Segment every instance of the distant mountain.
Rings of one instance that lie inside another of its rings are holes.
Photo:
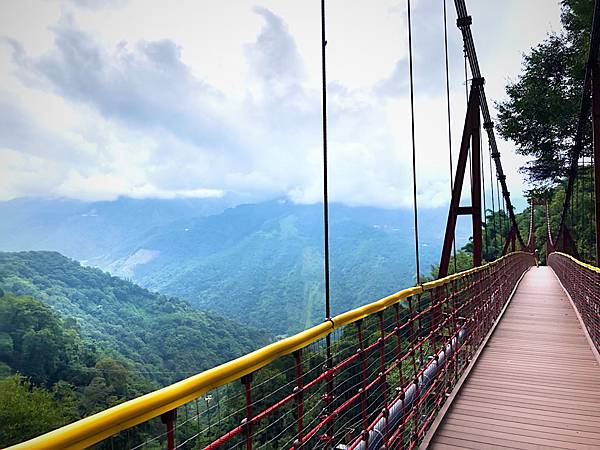
[[[0,253],[0,289],[8,293],[29,296],[50,307],[61,315],[65,321],[80,330],[82,335],[100,349],[130,363],[133,371],[162,385],[194,374],[236,357],[261,346],[267,342],[267,335],[229,320],[214,313],[198,311],[185,301],[151,292],[136,285],[105,273],[98,269],[86,267],[55,252],[39,252]]]
[[[283,199],[228,208],[222,203],[163,201],[121,199],[114,203],[87,204],[65,207],[49,201],[39,208],[39,200],[15,202],[8,209],[14,213],[16,204],[21,206],[21,213],[9,215],[0,230],[10,229],[14,237],[0,237],[0,249],[42,248],[59,250],[70,256],[153,290],[184,298],[197,307],[215,311],[232,319],[278,334],[290,334],[323,320],[323,250],[322,205],[298,205]],[[333,203],[330,210],[332,309],[336,313],[355,307],[414,284],[414,251],[412,211],[347,206]],[[431,265],[438,262],[447,213],[445,208],[419,210],[421,273],[428,273]],[[457,232],[457,247],[466,242],[470,233],[465,220]],[[0,203],[0,214],[9,206]]]
[[[112,273],[131,278],[148,288],[186,298],[200,308],[213,310],[239,321],[264,328],[278,334],[289,334],[320,322],[323,318],[323,238],[321,205],[296,205],[282,200],[252,205],[242,205],[212,216],[185,220],[154,228],[135,244],[118,250],[125,255],[106,267]],[[342,312],[414,284],[414,247],[411,211],[392,211],[373,208],[354,208],[341,205],[331,205],[331,258],[332,308],[335,313]],[[420,251],[422,273],[428,273],[431,264],[438,262],[445,221],[445,210],[424,210],[420,215]],[[466,241],[466,233],[458,239]]]
[[[0,203],[0,251],[49,250],[56,251],[88,264],[102,267],[114,260],[114,249],[128,242],[133,242],[154,227],[162,226],[177,220],[220,213],[227,208],[239,203],[239,199],[226,197],[222,198],[190,199],[142,199],[122,198],[112,201],[86,202],[68,199],[23,198]]]

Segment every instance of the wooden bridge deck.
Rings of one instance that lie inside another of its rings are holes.
[[[431,441],[429,448],[433,449],[542,448],[600,448],[600,366],[573,308],[550,267],[538,267],[526,273],[505,313],[450,406]]]

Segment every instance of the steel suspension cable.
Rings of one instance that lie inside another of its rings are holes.
[[[414,233],[415,249],[416,283],[420,285],[419,237],[418,228],[418,209],[417,190],[416,157],[415,134],[414,92],[413,62],[412,43],[411,7],[411,0],[407,0],[408,41],[409,51],[409,67],[410,89],[411,123],[412,158],[413,192]]]
[[[497,197],[498,213],[499,231],[499,235],[502,236],[503,230],[503,218],[501,213],[502,211],[501,206],[500,193],[499,182],[497,176],[495,182],[496,186],[496,193]]]
[[[468,90],[468,71],[467,56],[466,47],[463,47],[464,68],[465,91],[465,93],[466,103],[468,107],[468,99],[469,95]]]
[[[324,234],[324,266],[325,288],[325,321],[331,320],[330,294],[330,265],[329,242],[329,216],[328,183],[328,175],[327,130],[327,89],[326,66],[326,39],[325,0],[321,0],[321,39],[322,73],[322,123],[323,145],[323,212]],[[326,335],[326,369],[330,371],[333,366],[333,362],[331,350],[331,335]],[[327,381],[326,387],[325,406],[325,410],[329,409],[331,401],[333,398],[333,379]],[[328,425],[326,433],[332,428]]]
[[[480,126],[479,138],[480,142],[480,166],[478,169],[480,172],[482,186],[483,208],[483,222],[485,241],[485,248],[487,256],[489,257],[489,240],[487,222],[487,211],[486,200],[485,177],[484,163],[483,152],[483,146],[482,144],[483,140]]]
[[[327,118],[327,97],[326,74],[326,48],[325,19],[325,0],[321,0],[321,24],[322,70],[322,126],[323,152],[323,209],[324,243],[324,267],[325,289],[325,317],[327,321],[331,318],[330,301],[330,279],[329,234],[328,176],[328,155]]]
[[[492,245],[495,246],[497,243],[497,238],[498,230],[496,224],[495,202],[494,195],[494,182],[492,165],[491,150],[488,142],[489,169],[490,185],[491,190],[492,212],[492,225],[494,232],[492,241]],[[494,257],[498,256],[494,254]]]
[[[502,220],[502,226],[501,224],[503,234],[509,232],[510,224],[506,223],[506,213],[504,201],[504,197],[499,197],[498,200],[498,209],[500,209],[501,215],[500,213],[500,217]],[[500,192],[496,192],[497,194]]]
[[[582,187],[582,182],[584,175],[582,168],[580,168],[578,162],[578,174],[576,178],[576,186],[577,206],[575,212],[578,217],[576,218],[577,222],[575,239],[582,239],[582,228],[583,221],[582,210],[582,196],[583,192]]]
[[[443,12],[444,34],[445,64],[446,88],[447,110],[448,141],[449,157],[450,192],[452,196],[453,188],[453,167],[452,144],[451,117],[450,92],[449,75],[449,58],[447,24],[447,11],[446,0],[443,0]],[[453,229],[453,259],[454,273],[457,269],[456,264],[456,231]]]
[[[595,184],[596,182],[600,182],[596,180],[595,169],[595,156],[593,150],[590,155],[590,197],[592,208],[590,208],[590,213],[592,217],[590,223],[594,223],[594,231],[596,226],[596,217],[594,208],[596,203]],[[595,234],[594,244],[595,244],[593,257],[597,256],[597,249],[599,244],[598,239],[599,236]],[[596,260],[595,262],[597,266],[600,266],[600,261]]]
[[[588,160],[588,164],[587,169],[588,175],[586,179],[587,181],[587,185],[586,189],[588,193],[589,199],[589,203],[590,207],[586,208],[587,214],[589,216],[589,220],[587,220],[583,223],[589,224],[593,226],[593,214],[592,209],[593,201],[592,196],[593,184],[593,180],[592,176],[593,172],[592,157],[592,153],[589,154]],[[590,242],[590,250],[592,253],[590,256],[590,261],[595,261],[595,250],[593,246],[594,242]]]
[[[591,184],[592,178],[592,172],[591,153],[588,158],[588,165],[585,173],[589,173],[586,177],[586,187],[585,191],[588,193],[589,201],[589,207],[585,207],[584,211],[586,212],[589,219],[586,218],[583,223],[588,224],[593,226],[592,211],[591,204],[592,206],[591,190],[593,189],[593,185]],[[591,253],[589,261],[595,262],[595,250],[593,246],[594,244],[591,240],[589,249]],[[584,201],[585,203],[585,196]]]
[[[469,80],[468,76],[468,72],[467,57],[466,48],[463,48],[464,66],[464,79],[465,91],[467,108],[468,110],[469,96],[468,82]],[[473,180],[473,170],[471,160],[471,146],[469,146],[468,151],[468,163],[470,178],[470,186],[472,186]],[[473,201],[471,198],[471,202]]]

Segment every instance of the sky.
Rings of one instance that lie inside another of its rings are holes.
[[[0,2],[0,201],[25,196],[64,197],[86,200],[110,200],[122,196],[141,198],[212,197],[233,194],[252,200],[286,197],[301,204],[321,201],[322,185],[320,1],[316,0],[182,0],[175,2],[151,0],[22,0]],[[406,0],[327,0],[327,78],[329,133],[329,189],[331,201],[390,208],[412,206],[411,129]],[[448,135],[446,117],[442,0],[412,0],[412,9],[418,201],[423,208],[447,205],[449,195]],[[543,39],[548,31],[560,31],[559,0],[466,0],[489,102],[503,99],[505,83],[518,77],[523,53]],[[464,61],[453,1],[447,0],[452,129],[455,160],[465,113]],[[512,143],[498,140],[509,189],[517,206],[525,185],[518,169],[525,161],[514,153]]]

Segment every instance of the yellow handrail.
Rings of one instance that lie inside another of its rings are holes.
[[[597,273],[600,273],[600,268],[590,264],[583,262],[568,254],[560,252],[553,252],[549,255],[556,254],[554,255],[559,255],[567,258],[571,260],[577,264],[587,269]]]
[[[374,302],[339,315],[330,320],[282,340],[271,344],[238,358],[158,390],[128,401],[28,441],[10,447],[11,450],[64,449],[80,449],[88,447],[112,436],[123,430],[147,421],[193,400],[211,390],[238,379],[263,367],[276,359],[303,348],[323,338],[335,330],[383,310],[408,297],[436,288],[493,266],[509,256],[526,252],[514,252],[482,266],[448,276],[444,278],[406,289]]]

